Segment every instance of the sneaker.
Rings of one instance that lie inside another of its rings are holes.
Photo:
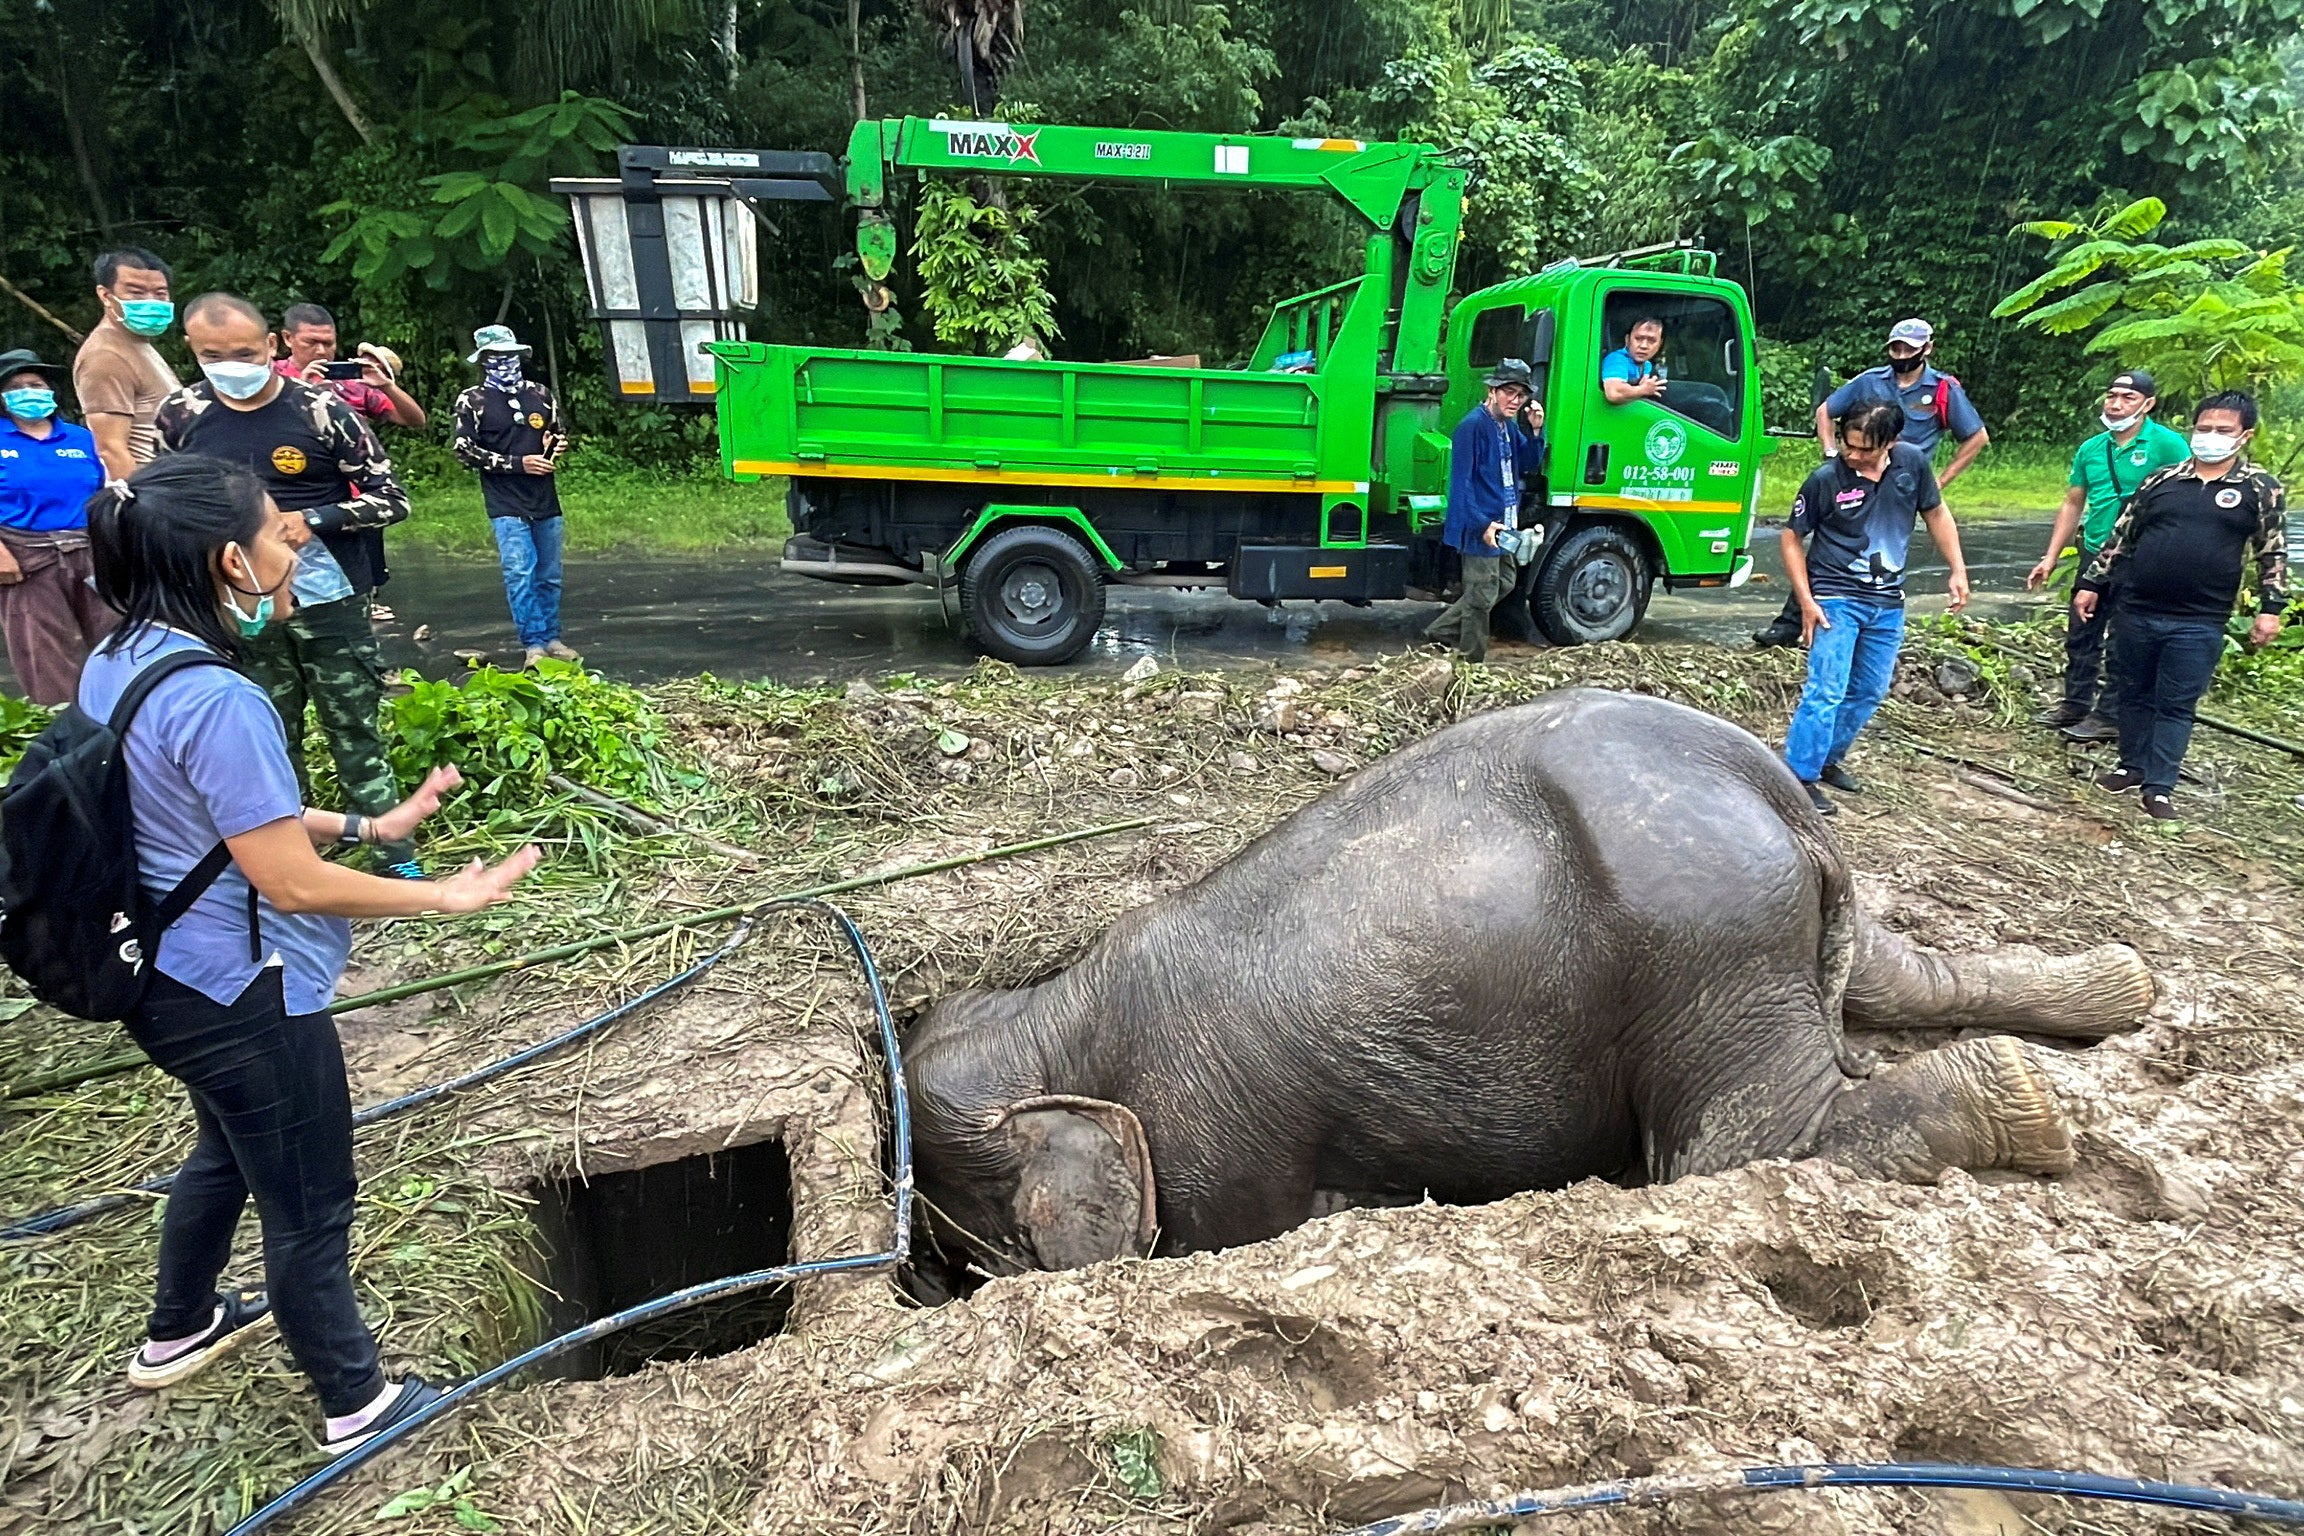
[[[2059,729],[2076,725],[2086,718],[2091,712],[2085,707],[2073,701],[2067,700],[2037,712],[2031,717],[2034,724],[2054,729]]]
[[[543,646],[543,654],[563,661],[578,662],[582,660],[581,654],[561,640],[556,638]]]
[[[2164,792],[2153,792],[2143,795],[2143,808],[2150,817],[2157,820],[2182,820],[2181,813],[2173,806],[2171,796]]]
[[[379,623],[391,623],[397,620],[396,611],[380,602],[372,602],[370,608],[370,616],[373,621]]]
[[[1838,814],[1837,806],[1825,795],[1816,783],[1804,782],[1803,786],[1812,804],[1820,814],[1828,817]]]
[[[418,859],[412,857],[405,860],[395,862],[385,865],[380,872],[385,877],[413,881],[419,881],[428,878],[426,872]]]
[[[1752,639],[1757,648],[1784,647],[1796,646],[1800,643],[1802,630],[1798,619],[1788,619],[1780,616],[1761,629],[1753,632]]]
[[[1820,772],[1819,779],[1821,783],[1846,794],[1857,795],[1863,793],[1862,783],[1838,763],[1827,763]]]
[[[265,1294],[258,1292],[225,1297],[219,1302],[208,1329],[186,1341],[147,1341],[131,1358],[126,1374],[129,1385],[142,1390],[156,1390],[189,1378],[274,1320]]]
[[[339,1456],[356,1449],[378,1434],[406,1420],[442,1398],[446,1393],[414,1376],[388,1386],[389,1397],[381,1408],[372,1408],[359,1415],[329,1420],[321,1445],[323,1453],[330,1456]],[[345,1426],[340,1433],[330,1433],[337,1425]]]
[[[532,670],[537,666],[538,662],[546,656],[547,652],[545,647],[539,646],[529,646],[524,649],[523,670]]]
[[[2143,780],[2140,772],[2131,768],[2123,767],[2116,770],[2098,775],[2095,781],[2099,788],[2115,793],[2124,793],[2141,787]]]
[[[2063,729],[2061,733],[2065,740],[2083,743],[2095,743],[2117,741],[2119,733],[2117,723],[2097,713],[2090,713],[2074,724]]]

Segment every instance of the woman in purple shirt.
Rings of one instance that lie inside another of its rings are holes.
[[[231,856],[215,879],[159,941],[147,993],[126,1028],[150,1059],[189,1090],[199,1136],[167,1199],[148,1338],[127,1367],[130,1385],[152,1390],[187,1378],[264,1324],[275,1322],[297,1364],[314,1381],[326,1419],[322,1449],[343,1453],[440,1396],[419,1378],[387,1382],[355,1300],[347,1253],[355,1190],[350,1100],[339,1040],[327,1011],[351,945],[347,919],[474,911],[502,900],[538,859],[533,848],[440,881],[385,880],[321,858],[319,848],[404,839],[461,779],[453,767],[436,768],[408,801],[373,819],[302,806],[285,733],[265,691],[233,665],[195,665],[161,679],[136,716],[124,744],[141,879],[156,896],[173,888],[220,843]],[[100,720],[145,666],[174,651],[200,651],[236,664],[242,644],[292,612],[295,559],[284,521],[254,477],[222,460],[187,454],[156,461],[90,501],[89,526],[97,590],[123,616],[119,630],[90,657],[79,683],[78,707]],[[253,1195],[262,1227],[268,1293],[223,1295],[216,1289],[243,1206]]]

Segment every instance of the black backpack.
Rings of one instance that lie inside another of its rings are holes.
[[[148,665],[125,689],[107,721],[98,722],[69,704],[28,747],[0,797],[0,956],[40,1001],[81,1019],[116,1022],[127,1018],[143,998],[160,935],[186,912],[231,861],[221,841],[158,903],[146,896],[139,877],[123,739],[141,704],[162,680],[192,666],[230,664],[210,651],[175,651]]]

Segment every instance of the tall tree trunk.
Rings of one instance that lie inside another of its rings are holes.
[[[54,10],[57,57],[54,85],[76,171],[89,202],[93,218],[108,243],[116,227],[107,193],[108,167],[103,120],[99,114],[92,122],[88,114],[101,94],[86,81],[85,64],[97,36],[98,20],[85,5],[68,5]]]
[[[868,115],[863,56],[860,31],[860,0],[847,0],[848,40],[854,115],[857,121],[862,122]]]
[[[288,21],[288,26],[305,52],[319,80],[348,123],[366,145],[376,142],[375,131],[351,96],[326,55],[325,40],[311,29],[296,21]]]
[[[739,0],[720,0],[716,29],[716,45],[722,56],[727,86],[733,90],[738,82],[741,64],[738,48],[738,20]]]

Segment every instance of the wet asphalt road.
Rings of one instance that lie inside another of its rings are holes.
[[[845,588],[779,572],[774,557],[613,557],[570,562],[563,603],[566,636],[598,671],[634,682],[649,682],[699,673],[804,683],[910,671],[932,673],[966,670],[978,655],[925,588]],[[1074,670],[1117,672],[1147,653],[1167,664],[1203,666],[1276,665],[1373,656],[1411,646],[1439,609],[1429,603],[1289,603],[1274,611],[1211,592],[1116,587],[1111,592],[1106,625]],[[381,631],[388,663],[443,676],[464,665],[458,651],[478,651],[507,666],[519,660],[494,562],[439,557],[414,548],[392,554],[394,577],[385,595],[399,618]],[[1772,528],[1754,538],[1759,580],[1742,589],[1657,594],[1638,639],[1742,645],[1784,598]],[[2045,522],[1982,523],[1962,531],[1980,615],[2005,618],[2029,610],[2021,580],[2045,543]],[[1944,566],[1922,534],[1910,583],[1915,613],[1942,611]]]

